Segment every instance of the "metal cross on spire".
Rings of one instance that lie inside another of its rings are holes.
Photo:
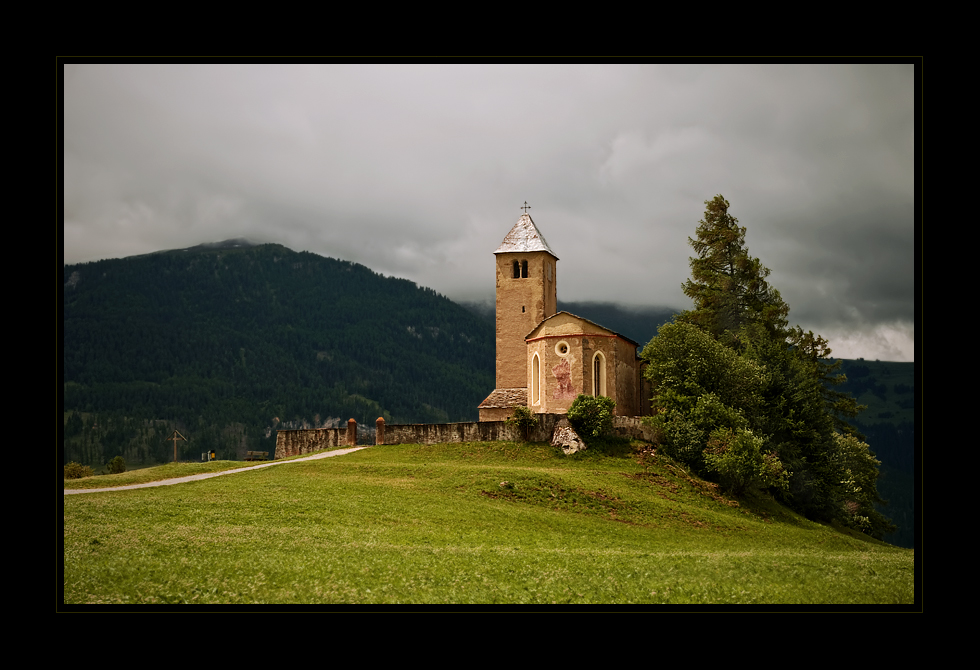
[[[523,209],[525,212],[526,215],[527,211],[527,210],[531,208],[528,204],[527,206],[527,201],[525,201],[524,206],[520,208]]]

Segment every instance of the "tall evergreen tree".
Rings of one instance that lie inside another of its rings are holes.
[[[694,302],[695,308],[679,316],[678,321],[694,324],[728,345],[733,345],[735,336],[746,326],[756,325],[764,328],[769,337],[785,336],[789,308],[766,280],[770,272],[758,259],[750,256],[745,245],[746,228],[739,226],[737,219],[728,213],[730,203],[718,194],[713,200],[705,201],[706,211],[697,229],[697,239],[688,238],[698,257],[690,259],[692,277],[682,285],[684,291]]]

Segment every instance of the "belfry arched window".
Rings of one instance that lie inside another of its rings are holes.
[[[528,276],[528,265],[526,260],[521,261],[521,277],[523,278],[527,278]]]
[[[513,263],[513,278],[520,278],[520,266],[519,262],[515,260]]]

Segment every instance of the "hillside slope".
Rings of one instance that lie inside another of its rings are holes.
[[[588,452],[567,457],[547,445],[504,443],[376,446],[337,458],[291,463],[197,482],[131,491],[64,496],[64,603],[361,604],[782,604],[849,604],[912,608],[916,601],[914,552],[804,519],[765,497],[736,500],[649,450]]]

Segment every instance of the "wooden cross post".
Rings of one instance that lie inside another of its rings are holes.
[[[173,440],[174,444],[174,462],[177,462],[177,447],[176,443],[178,439],[180,440],[187,441],[176,429],[171,436],[167,440]]]

